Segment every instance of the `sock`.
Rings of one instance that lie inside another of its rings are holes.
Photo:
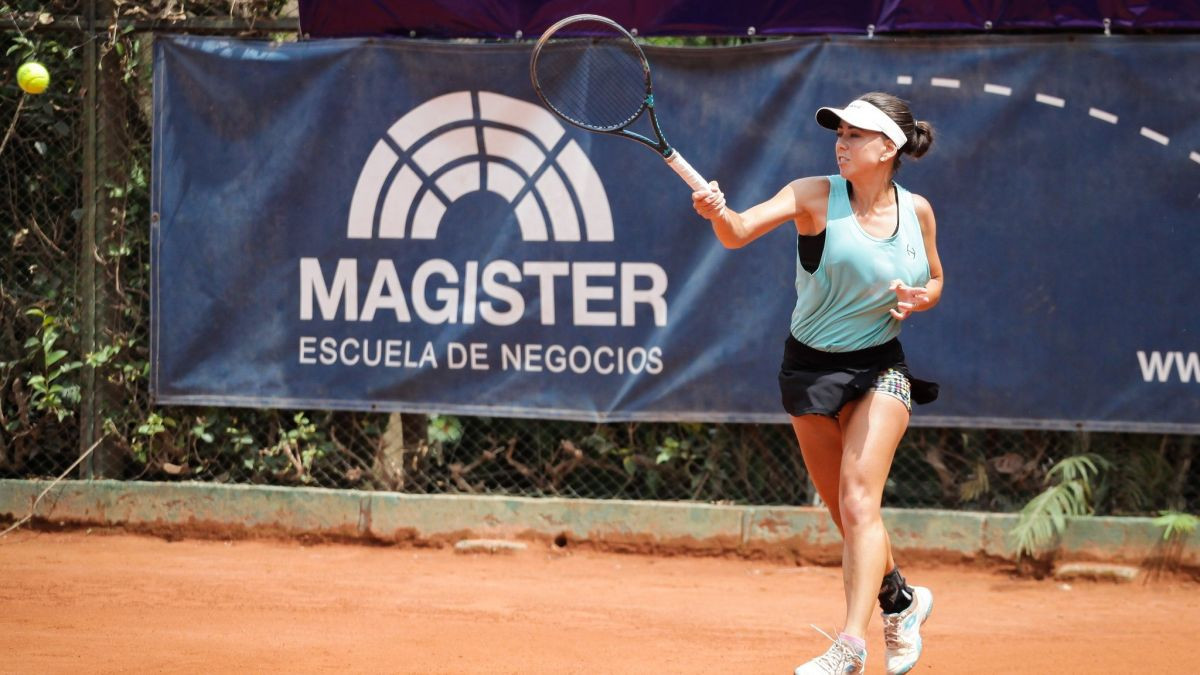
[[[878,598],[883,613],[890,614],[901,612],[908,608],[911,604],[913,599],[913,592],[906,582],[897,566],[884,576]]]
[[[847,644],[854,648],[857,652],[866,654],[866,645],[865,640],[842,632],[838,634],[838,640]]]

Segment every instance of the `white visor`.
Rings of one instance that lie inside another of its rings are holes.
[[[892,141],[898,149],[904,146],[907,140],[906,136],[897,124],[885,113],[867,101],[860,99],[852,102],[843,109],[823,107],[816,112],[816,120],[822,126],[829,129],[836,130],[841,119],[851,126],[866,130],[881,132]]]

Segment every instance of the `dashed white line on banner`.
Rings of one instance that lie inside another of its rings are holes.
[[[1094,107],[1088,107],[1088,116],[1116,126],[1119,121],[1119,115]],[[1065,108],[1067,101],[1063,98],[1040,92],[1036,92],[1034,97],[1036,102],[1052,107]],[[1140,135],[1163,146],[1169,146],[1170,138],[1164,134],[1148,127],[1142,126],[1139,131]],[[941,88],[956,89],[961,89],[961,80],[955,78],[941,77],[931,77],[930,86]],[[993,83],[984,83],[983,88],[984,93],[1009,97],[1014,93],[1011,87]],[[898,75],[895,82],[899,85],[912,85],[914,81],[913,75]],[[1200,152],[1192,151],[1188,156],[1191,161],[1200,164]]]

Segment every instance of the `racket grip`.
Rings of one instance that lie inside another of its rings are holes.
[[[702,191],[706,192],[711,191],[708,183],[683,157],[677,150],[672,150],[671,154],[665,158],[667,164],[695,191]]]

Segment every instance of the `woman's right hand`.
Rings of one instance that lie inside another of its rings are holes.
[[[694,208],[700,216],[710,221],[720,218],[726,206],[725,197],[716,181],[710,181],[708,191],[695,191],[692,196]]]

